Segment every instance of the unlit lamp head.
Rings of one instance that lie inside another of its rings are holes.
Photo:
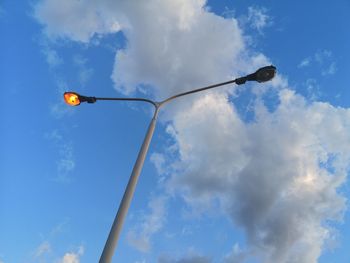
[[[238,78],[236,79],[236,83],[237,85],[241,85],[245,83],[247,81],[256,81],[260,83],[269,81],[273,79],[276,73],[276,67],[272,65],[268,66],[266,66],[259,69],[256,72],[243,77]]]
[[[254,80],[260,83],[269,81],[273,79],[276,73],[276,67],[272,65],[268,66],[266,66],[261,68],[251,75],[255,75],[254,76],[252,80]]]

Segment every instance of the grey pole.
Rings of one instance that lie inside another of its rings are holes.
[[[154,115],[150,123],[142,145],[132,172],[117,213],[112,226],[107,240],[101,256],[99,262],[100,263],[111,263],[112,259],[122,227],[124,221],[129,207],[136,187],[139,176],[143,166],[144,161],[146,157],[148,150],[155,128],[159,109],[158,104],[155,109]]]

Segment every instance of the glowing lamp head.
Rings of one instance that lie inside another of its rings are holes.
[[[65,92],[64,95],[64,99],[67,104],[71,106],[76,106],[80,105],[81,101],[80,100],[80,95],[74,92]]]

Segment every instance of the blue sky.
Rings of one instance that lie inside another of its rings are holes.
[[[91,96],[140,96],[159,100],[175,93],[231,79],[272,63],[278,67],[278,76],[270,83],[228,87],[178,100],[162,111],[140,179],[120,239],[113,262],[151,263],[261,262],[342,263],[349,262],[350,220],[347,205],[349,194],[348,178],[350,159],[350,105],[347,74],[350,66],[349,2],[344,0],[331,4],[325,1],[290,2],[286,1],[255,1],[151,0],[146,2],[134,1],[70,1],[66,0],[14,1],[0,1],[1,56],[0,65],[1,106],[0,197],[0,263],[33,262],[97,262],[102,250],[152,113],[150,106],[137,103],[102,102],[71,108],[63,104],[63,91],[72,90]]]

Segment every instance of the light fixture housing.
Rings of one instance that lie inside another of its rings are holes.
[[[259,69],[256,72],[240,78],[236,79],[236,81],[235,81],[237,85],[241,85],[245,83],[247,81],[256,81],[260,83],[269,81],[274,78],[274,77],[276,74],[276,67],[272,65],[268,66],[266,66]]]
[[[72,92],[65,92],[64,95],[64,100],[68,105],[72,106],[76,106],[80,105],[81,101],[80,96],[78,93]]]
[[[274,77],[276,73],[276,67],[272,65],[268,66],[266,66],[259,69],[254,73],[247,76],[247,80],[256,81],[260,83],[269,81],[274,78]]]
[[[80,105],[81,102],[95,103],[97,99],[95,97],[91,97],[83,96],[75,92],[65,92],[64,95],[64,99],[67,104],[71,106],[76,106]]]

